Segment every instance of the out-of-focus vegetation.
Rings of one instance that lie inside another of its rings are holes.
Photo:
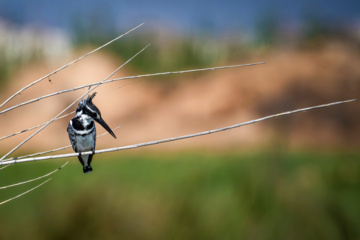
[[[122,39],[120,44],[113,44],[107,47],[105,51],[109,52],[115,56],[125,61],[131,57],[149,43],[151,43],[151,47],[141,54],[141,56],[134,59],[129,63],[129,67],[140,73],[150,73],[172,71],[213,66],[227,59],[228,47],[226,47],[227,43],[220,40],[216,40],[203,37],[177,36],[179,37],[169,35],[163,37],[166,39],[161,39],[153,33],[148,33],[138,34],[134,33],[135,37],[126,37]],[[115,35],[98,37],[90,36],[84,39],[84,35],[75,35],[78,37],[75,42],[78,47],[88,43],[94,46],[98,46],[115,37]]]
[[[286,152],[279,150],[265,150],[248,153],[241,153],[236,151],[199,153],[195,152],[162,153],[148,152],[134,154],[98,155],[94,161],[94,172],[85,176],[82,172],[80,164],[74,159],[68,166],[56,175],[50,183],[26,196],[1,206],[0,239],[21,239],[25,236],[30,239],[236,239],[360,239],[360,233],[360,170],[359,153],[331,152]],[[22,164],[10,167],[0,175],[2,185],[44,173],[63,162],[54,163]],[[25,188],[18,187],[1,191],[2,200],[21,192]]]
[[[65,56],[69,55],[71,51],[71,46],[70,39],[61,31],[54,29],[45,29],[34,27],[22,27],[4,22],[0,20],[0,90],[5,90],[4,86],[7,82],[8,78],[15,74],[22,67],[37,61],[42,61],[48,63],[56,62],[57,58],[61,59]]]
[[[268,13],[259,18],[258,22],[252,34],[245,34],[239,29],[226,34],[219,35],[206,26],[188,34],[181,34],[160,29],[145,30],[138,30],[105,48],[103,50],[124,61],[130,58],[147,44],[151,42],[151,47],[130,62],[128,66],[139,74],[207,67],[221,65],[238,62],[260,53],[264,54],[264,51],[275,51],[289,47],[293,49],[316,46],[320,48],[323,43],[337,39],[351,43],[358,47],[359,39],[355,32],[340,25],[329,26],[325,21],[313,15],[305,16],[301,27],[286,24],[273,13]],[[69,53],[73,47],[75,49],[87,46],[97,47],[125,32],[130,29],[119,30],[114,24],[113,16],[108,15],[102,10],[95,13],[87,18],[74,18],[70,34],[63,35],[58,32],[52,32],[46,29],[23,29],[10,25],[8,29],[0,29],[0,33],[6,37],[0,40],[0,84],[5,83],[7,78],[21,66],[35,60],[43,60],[48,61],[52,59],[61,58],[61,54]]]
[[[359,152],[289,152],[278,150],[260,150],[246,153],[234,151],[201,153],[197,152],[178,152],[166,154],[162,152],[138,152],[131,154],[101,155],[94,157],[94,173],[84,175],[76,158],[71,159],[72,163],[55,175],[52,181],[39,189],[0,207],[0,239],[68,239],[360,239],[360,156]],[[260,20],[253,39],[243,39],[240,32],[221,38],[207,32],[194,35],[178,35],[171,33],[135,32],[102,50],[110,53],[123,62],[149,43],[153,45],[126,66],[140,74],[216,66],[256,59],[266,60],[255,56],[264,56],[268,52],[287,49],[292,50],[320,48],[323,43],[340,40],[341,44],[354,46],[354,51],[359,51],[359,39],[335,26],[331,27],[310,16],[301,31],[285,29],[281,22],[274,16],[269,15]],[[50,47],[65,44],[62,53],[86,46],[97,47],[122,33],[109,23],[100,26],[101,20],[95,18],[74,24],[71,44],[66,39],[61,43],[50,37],[48,42],[15,37],[7,39],[10,45],[0,45],[0,85],[2,89],[8,77],[21,67],[35,60],[45,61],[56,58],[57,50]],[[307,75],[286,79],[293,87],[260,100],[261,106],[254,110],[264,115],[296,108],[298,102],[310,105],[344,99],[354,96],[357,90],[357,75],[348,70],[346,61],[339,69],[341,88],[334,87],[336,82],[317,82],[325,92],[310,89],[308,80],[315,82],[318,76]],[[341,126],[342,133],[340,141],[357,146],[357,138],[350,139],[350,134],[356,132],[357,115],[352,106],[338,106],[337,111],[320,111],[316,113],[321,121],[313,121],[308,115],[296,116],[297,121],[320,125],[328,119],[334,119],[335,123],[327,126]],[[62,160],[49,163],[32,163],[15,165],[1,171],[0,180],[2,186],[39,176],[62,164]],[[285,136],[289,129],[307,133],[300,128],[293,128],[288,117],[272,123],[275,132],[284,134],[273,146],[286,148],[290,138]],[[1,190],[0,201],[26,191],[37,183]],[[250,105],[263,96],[265,92],[251,93],[254,89],[250,86],[238,94],[243,101],[248,95]],[[323,66],[324,73],[328,65],[321,59],[314,63]],[[242,106],[233,104],[233,108],[243,111]],[[215,114],[222,121],[226,116],[226,110],[224,115]],[[267,79],[267,92],[273,79]],[[323,80],[329,78],[325,75],[320,75]],[[282,75],[280,66],[276,73]],[[106,18],[106,12],[98,15]],[[292,64],[298,66],[298,61]]]

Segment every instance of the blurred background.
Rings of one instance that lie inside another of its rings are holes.
[[[5,0],[0,2],[0,99],[1,103],[21,88],[136,26],[141,23],[145,25],[98,52],[48,78],[24,92],[2,107],[1,111],[20,103],[50,93],[103,80],[118,67],[149,43],[150,47],[119,71],[115,77],[267,61],[262,65],[213,71],[142,78],[111,83],[99,87],[94,102],[99,108],[105,121],[113,128],[122,126],[114,132],[118,138],[103,136],[97,140],[97,149],[121,146],[189,134],[235,124],[288,110],[360,97],[360,1],[317,0],[292,2],[281,0],[232,1],[104,1],[43,1]],[[149,147],[94,156],[92,174],[84,175],[76,157],[48,183],[39,189],[0,207],[0,238],[6,239],[97,239],[360,239],[360,151],[359,103],[355,102],[275,119],[216,134]],[[49,98],[0,114],[0,138],[48,121],[85,92],[87,88]],[[19,156],[69,145],[66,129],[71,115],[53,123],[11,156]],[[1,186],[37,177],[62,165],[66,159],[15,165],[0,171]],[[1,153],[5,154],[35,130],[0,140]],[[38,184],[31,184],[1,190],[1,202]],[[106,131],[98,126],[98,134]]]

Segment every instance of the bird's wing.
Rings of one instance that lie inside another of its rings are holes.
[[[70,121],[67,129],[67,130],[69,137],[70,141],[74,151],[77,152],[78,152],[76,146],[75,132],[74,132],[73,128],[70,123]]]

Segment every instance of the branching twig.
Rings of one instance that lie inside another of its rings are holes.
[[[11,96],[0,105],[0,109],[2,107],[13,98],[25,90],[41,81],[46,78],[58,72],[75,63],[79,61],[93,53],[99,50],[117,40],[135,30],[144,24],[143,22],[142,24],[141,24],[125,33],[117,37],[103,45],[90,52],[71,62],[50,73],[26,86],[21,89],[17,92]]]
[[[304,112],[310,110],[322,108],[340,104],[352,102],[356,101],[356,99],[349,100],[341,101],[304,108],[299,109],[280,113],[249,121],[233,125],[207,131],[182,136],[178,137],[163,139],[164,140],[153,141],[137,144],[127,146],[97,150],[94,152],[97,154],[109,152],[113,152],[123,150],[136,148],[174,141],[201,136],[232,129],[255,123],[273,118],[292,114],[300,112]],[[16,163],[35,161],[54,159],[78,156],[78,153],[71,153],[67,154],[55,155],[33,158],[27,158],[19,160],[13,160],[0,163],[0,165],[4,165]],[[88,155],[93,153],[89,151],[87,152],[82,152],[81,155]]]
[[[95,83],[84,85],[73,88],[68,89],[46,95],[27,101],[6,109],[2,111],[0,111],[0,114],[2,114],[15,109],[19,107],[33,103],[41,100],[47,98],[61,94],[74,91],[81,89],[86,88],[100,84],[104,84],[113,82],[117,81],[133,79],[145,77],[161,76],[165,75],[178,74],[194,72],[206,71],[223,69],[230,68],[243,67],[248,66],[252,66],[267,63],[265,62],[257,62],[259,63],[254,63],[235,65],[216,67],[209,68],[197,69],[178,71],[165,72],[148,74],[132,76],[123,77]]]
[[[127,61],[118,68],[106,78],[101,82],[95,86],[91,89],[90,89],[79,98],[67,107],[57,115],[53,118],[37,131],[33,134],[27,138],[6,154],[0,159],[0,163],[1,162],[8,156],[12,153],[29,140],[41,131],[51,123],[57,118],[71,107],[77,102],[89,93],[101,85],[99,84],[109,79],[110,78],[118,71],[130,61],[139,54],[146,49],[149,45],[148,45],[145,47]]]
[[[0,188],[1,189],[5,189],[7,188],[16,186],[24,184],[38,180],[51,175],[60,170],[70,162],[68,160],[65,164],[58,168],[53,171],[50,172],[42,176],[32,179],[14,184],[1,187]]]

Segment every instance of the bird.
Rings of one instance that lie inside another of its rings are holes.
[[[90,95],[86,99],[82,99],[79,104],[76,111],[76,116],[72,119],[69,122],[67,130],[72,147],[74,151],[78,153],[78,158],[83,167],[83,172],[88,173],[92,172],[91,162],[95,153],[96,135],[96,130],[94,122],[95,121],[101,125],[104,128],[116,139],[116,136],[107,124],[102,118],[99,109],[94,105],[92,101],[96,94],[96,92]],[[88,151],[92,151],[92,154],[86,155],[81,155],[81,152],[85,152]]]

